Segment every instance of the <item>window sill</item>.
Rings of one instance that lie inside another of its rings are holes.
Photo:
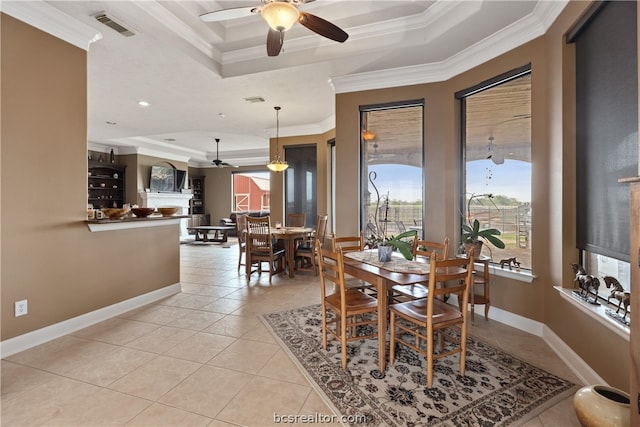
[[[500,277],[504,277],[512,280],[519,281],[527,283],[532,283],[536,276],[532,274],[529,270],[525,271],[519,271],[500,268],[499,265],[493,264],[489,264],[489,271],[490,275]],[[479,263],[476,263],[476,270],[481,271],[484,269],[483,264]]]
[[[553,286],[560,293],[561,297],[591,317],[597,320],[609,329],[628,341],[630,338],[630,328],[617,322],[606,314],[606,310],[612,310],[606,304],[597,305],[587,304],[573,294],[573,289],[568,288],[564,288],[560,286]]]

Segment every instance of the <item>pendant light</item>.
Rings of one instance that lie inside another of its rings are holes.
[[[276,110],[276,153],[274,159],[266,165],[269,170],[276,172],[282,172],[288,168],[287,162],[281,159],[279,153],[279,112],[281,107],[277,106],[273,108]]]

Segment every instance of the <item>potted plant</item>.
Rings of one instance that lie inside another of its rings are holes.
[[[482,248],[483,240],[488,242],[500,249],[505,249],[505,243],[499,238],[495,236],[501,235],[500,229],[492,228],[487,228],[481,229],[479,220],[475,218],[472,222],[469,218],[468,224],[462,224],[462,241],[465,246],[465,250],[467,255],[473,247],[475,256],[478,257]],[[473,194],[470,198],[467,204],[467,215],[470,215],[470,206],[473,199],[480,197],[487,197],[493,203],[492,194],[487,194],[477,195]]]
[[[417,230],[409,230],[396,235],[387,236],[387,231],[389,203],[388,195],[381,197],[374,183],[377,174],[373,171],[369,173],[369,180],[373,187],[377,197],[376,209],[371,222],[367,227],[366,243],[369,248],[377,248],[380,261],[385,262],[390,260],[393,249],[397,249],[407,260],[413,260],[413,241],[417,234]],[[379,222],[378,214],[382,203],[383,213],[383,219]]]

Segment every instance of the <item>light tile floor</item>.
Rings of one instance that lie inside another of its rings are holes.
[[[297,272],[295,279],[277,275],[269,285],[267,274],[253,276],[249,283],[237,270],[237,247],[224,248],[219,245],[181,244],[181,293],[6,358],[2,360],[1,407],[1,426],[261,426],[274,425],[274,414],[333,414],[255,315],[319,302],[318,280],[310,270]],[[482,316],[477,316],[471,334],[546,370],[578,383],[578,379],[541,339],[495,321],[485,322]],[[579,426],[572,408],[572,398],[568,398],[528,422],[525,426]]]

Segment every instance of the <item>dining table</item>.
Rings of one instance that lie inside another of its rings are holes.
[[[285,250],[285,255],[289,276],[291,278],[293,278],[295,274],[295,261],[296,241],[303,239],[308,236],[314,231],[314,228],[306,227],[283,227],[279,228],[271,228],[271,234],[276,239],[283,242]]]
[[[388,304],[392,287],[396,285],[408,285],[418,283],[428,283],[430,272],[430,263],[424,260],[407,260],[400,254],[394,251],[391,261],[383,262],[378,260],[377,248],[361,251],[346,252],[343,257],[344,273],[374,285],[376,289],[378,304],[378,339],[379,371],[384,372],[386,368],[386,345]],[[446,273],[453,273],[452,268],[448,268]],[[462,270],[456,267],[456,271]]]

